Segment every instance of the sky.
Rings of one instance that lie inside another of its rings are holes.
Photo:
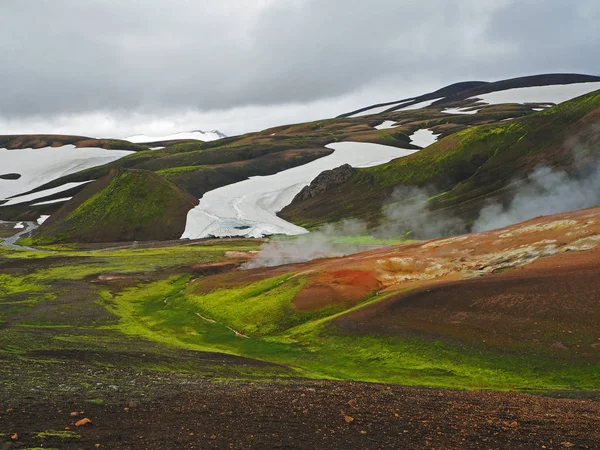
[[[592,0],[230,0],[3,0],[0,4],[0,134],[41,133],[75,134],[97,137],[121,137],[137,134],[159,135],[182,131],[217,129],[230,136],[273,126],[331,117],[372,104],[418,95],[458,81],[475,80],[490,81],[539,73],[564,72],[600,75],[600,1]]]

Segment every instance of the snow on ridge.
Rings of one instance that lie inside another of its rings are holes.
[[[438,98],[437,98],[420,102],[413,105],[408,106],[398,109],[398,111],[403,111],[421,109],[425,108],[429,106],[433,103],[446,97],[440,97]]]
[[[413,98],[406,100],[401,102],[391,103],[384,106],[374,107],[364,111],[350,115],[349,118],[359,117],[369,115],[378,114],[395,107],[409,103],[415,99]]]
[[[0,179],[0,199],[7,199],[30,191],[56,179],[90,168],[106,164],[131,154],[135,152],[123,150],[108,150],[101,148],[77,148],[71,144],[60,147],[48,147],[37,149],[24,149],[14,150],[0,149],[0,166],[3,172],[22,174],[18,180],[8,180]]]
[[[426,129],[420,129],[408,137],[411,139],[410,143],[419,146],[423,148],[427,147],[431,145],[437,141],[440,134],[434,134],[432,130]]]
[[[186,132],[182,132],[169,135],[160,136],[134,135],[123,139],[133,143],[144,143],[165,141],[172,140],[197,140],[206,142],[221,139],[227,136],[217,130],[205,131],[197,130]]]
[[[520,104],[529,103],[535,103],[546,104],[551,103],[558,104],[571,99],[600,89],[600,82],[588,82],[563,85],[551,85],[517,88],[477,95],[470,98],[480,100],[480,103],[494,104],[511,103],[516,103]]]
[[[323,171],[333,169],[347,163],[354,167],[368,167],[381,164],[397,158],[409,155],[416,151],[377,144],[357,142],[337,142],[326,146],[334,150],[332,154],[302,165],[267,176],[256,176],[240,182],[224,186],[205,193],[198,206],[189,211],[182,239],[195,239],[213,236],[220,237],[242,236],[247,237],[260,237],[273,234],[297,235],[307,233],[305,229],[290,223],[275,214],[288,205],[298,193]]]

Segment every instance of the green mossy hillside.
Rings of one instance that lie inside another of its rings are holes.
[[[197,204],[198,200],[186,193],[173,183],[161,176],[149,171],[120,169],[113,171],[107,176],[88,186],[59,210],[34,233],[31,241],[36,245],[45,245],[64,242],[114,242],[136,240],[161,240],[178,239],[184,231],[187,212]]]

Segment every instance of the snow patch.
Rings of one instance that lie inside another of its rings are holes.
[[[9,199],[7,202],[2,205],[3,206],[15,205],[16,204],[23,203],[42,198],[64,191],[68,190],[75,187],[94,181],[95,180],[89,180],[82,182],[71,182],[57,187],[44,190],[29,194],[24,195]],[[40,203],[45,204],[46,202]]]
[[[475,114],[479,112],[479,109],[474,110],[470,110],[470,107],[463,107],[461,108],[447,108],[441,111],[442,113],[453,114]]]
[[[432,130],[426,129],[420,129],[408,137],[411,139],[410,143],[424,148],[437,142],[438,138],[441,134],[434,134]]]
[[[90,168],[106,164],[133,153],[132,151],[118,150],[108,150],[100,148],[75,148],[72,144],[61,147],[49,147],[38,149],[24,149],[14,150],[0,149],[0,167],[8,173],[14,172],[23,175],[17,180],[0,180],[0,199],[6,199],[30,191],[58,178]]]
[[[541,103],[546,104],[550,103],[558,104],[571,99],[600,89],[600,82],[589,82],[564,85],[539,86],[518,88],[478,95],[471,99],[480,99],[482,103],[492,104],[513,103],[523,104],[526,103]]]
[[[347,117],[359,117],[369,115],[378,114],[386,111],[392,108],[409,103],[415,99],[411,99],[401,102],[393,103],[383,106],[375,107],[349,116]]]
[[[214,236],[219,237],[241,236],[248,237],[260,237],[273,234],[297,235],[307,233],[305,229],[290,223],[279,217],[275,214],[289,204],[298,193],[323,171],[333,169],[347,163],[354,167],[368,167],[381,164],[396,158],[412,154],[416,151],[371,143],[341,142],[327,145],[327,147],[335,150],[332,154],[304,165],[285,170],[273,175],[265,176],[257,176],[207,192],[200,200],[200,204],[188,212],[186,227],[181,239],[196,239]]]
[[[213,141],[227,137],[217,130],[206,131],[194,130],[195,131],[177,133],[169,135],[161,136],[135,135],[123,139],[133,143],[144,143],[164,141],[175,140],[188,140]]]
[[[395,121],[386,120],[380,124],[374,127],[375,129],[379,130],[395,128],[397,126]]]
[[[24,229],[25,227],[24,223],[23,222],[19,222],[15,224],[14,229]]]
[[[425,108],[429,106],[433,103],[445,97],[439,97],[441,98],[437,98],[430,100],[423,101],[413,105],[398,109],[404,111],[409,110],[413,110]]]
[[[73,198],[71,197],[64,197],[66,198],[62,198],[51,200],[45,201],[32,204],[31,206],[37,206],[50,204],[62,202],[65,202]]]
[[[41,225],[51,216],[47,215],[42,215],[35,221],[39,224],[37,225]]]

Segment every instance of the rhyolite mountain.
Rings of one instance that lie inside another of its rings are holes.
[[[310,229],[324,223],[359,217],[375,227],[381,220],[382,208],[398,186],[426,187],[431,194],[430,208],[434,211],[450,210],[468,223],[474,219],[489,198],[507,202],[514,193],[510,188],[511,182],[528,175],[540,163],[570,171],[574,170],[574,155],[568,139],[576,135],[585,148],[585,154],[577,161],[594,160],[598,155],[598,135],[591,129],[598,121],[600,102],[600,77],[574,74],[546,74],[492,82],[472,81],[453,84],[437,91],[410,98],[360,108],[335,118],[274,127],[262,131],[205,142],[190,139],[136,143],[120,140],[64,136],[38,135],[0,136],[0,147],[18,151],[22,148],[58,147],[68,145],[128,150],[133,153],[109,163],[61,176],[18,195],[28,194],[27,200],[0,207],[0,220],[34,220],[42,214],[54,215],[60,208],[74,201],[77,193],[87,186],[82,183],[101,179],[115,169],[134,169],[148,171],[176,185],[184,192],[198,199],[209,191],[256,176],[271,175],[325,157],[333,152],[327,145],[338,142],[366,142],[420,151],[376,167],[357,169],[345,167],[319,177],[279,213],[283,219]],[[414,137],[421,132],[431,133],[435,142],[422,150],[424,144]],[[128,239],[148,239],[147,234],[132,232],[126,235]],[[175,237],[179,224],[166,235]],[[98,238],[114,240],[114,236],[94,235]],[[127,200],[134,208],[135,198]],[[77,239],[85,239],[80,232]]]

